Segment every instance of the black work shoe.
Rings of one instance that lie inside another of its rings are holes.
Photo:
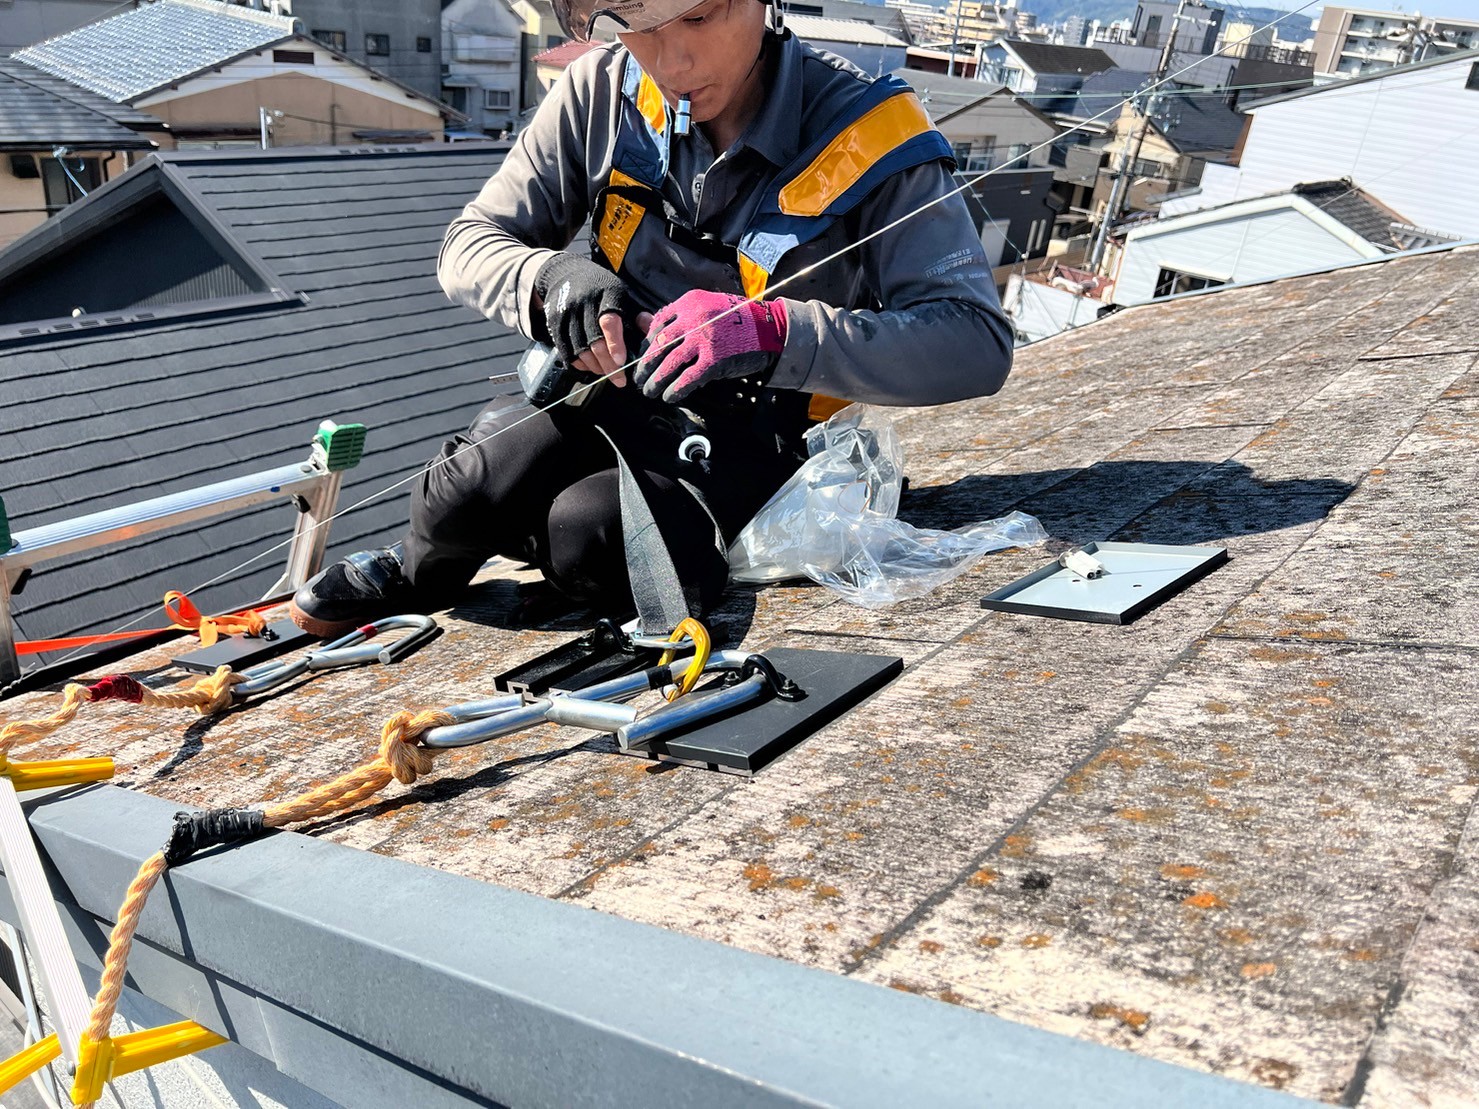
[[[291,618],[300,627],[317,637],[334,637],[384,617],[410,611],[417,599],[415,588],[405,576],[400,543],[390,547],[356,552],[313,577],[296,592],[290,607]]]

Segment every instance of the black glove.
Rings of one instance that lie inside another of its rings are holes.
[[[604,338],[599,322],[602,314],[616,312],[628,330],[636,315],[636,307],[624,283],[614,274],[593,262],[569,252],[561,252],[549,259],[536,274],[534,287],[541,300],[550,339],[562,362],[572,366],[576,358]]]

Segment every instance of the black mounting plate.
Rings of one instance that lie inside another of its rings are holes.
[[[300,628],[290,619],[283,619],[270,624],[260,638],[238,635],[221,637],[214,645],[171,658],[174,664],[192,672],[213,673],[220,665],[227,664],[238,671],[298,647],[307,646],[318,638]]]
[[[899,657],[803,649],[779,648],[763,652],[779,672],[797,683],[806,695],[795,703],[774,697],[712,721],[707,721],[682,734],[656,739],[642,749],[622,753],[749,776],[864,700],[902,672],[903,662]]]

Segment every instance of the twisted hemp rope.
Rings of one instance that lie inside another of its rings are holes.
[[[200,679],[187,689],[153,690],[125,674],[106,677],[88,686],[70,682],[64,689],[61,707],[48,716],[28,721],[16,721],[0,726],[0,755],[5,755],[18,744],[38,741],[50,735],[74,719],[82,704],[113,699],[161,708],[196,708],[203,716],[219,712],[233,704],[231,687],[247,679],[233,671],[229,665],[223,665],[210,675]]]
[[[275,828],[348,809],[385,788],[393,779],[408,786],[434,768],[435,752],[419,745],[420,736],[432,728],[457,722],[455,717],[439,709],[419,713],[399,712],[384,722],[378,754],[372,760],[332,781],[265,810],[262,826]],[[98,1041],[107,1036],[125,981],[127,962],[138,923],[149,894],[170,866],[166,848],[146,858],[127,890],[112,931],[100,983],[86,1031],[87,1036]]]

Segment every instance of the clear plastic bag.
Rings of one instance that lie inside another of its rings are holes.
[[[929,592],[967,570],[986,553],[1004,548],[1032,546],[1049,538],[1036,518],[1018,511],[993,521],[947,531],[916,528],[896,518],[902,489],[902,453],[891,420],[877,409],[853,404],[808,432],[809,458],[743,529],[728,551],[732,581],[762,583],[805,577],[817,581],[863,607],[878,608]]]

